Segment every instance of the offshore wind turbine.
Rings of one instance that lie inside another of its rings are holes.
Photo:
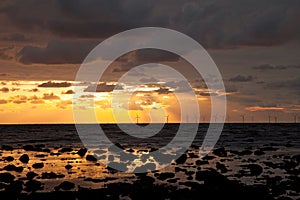
[[[136,124],[139,124],[139,118],[140,118],[138,114],[136,114]]]

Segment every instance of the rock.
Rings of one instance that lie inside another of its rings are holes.
[[[212,160],[216,157],[207,155],[203,157],[202,160]]]
[[[184,164],[185,163],[187,159],[187,155],[186,154],[182,154],[176,161],[177,164]]]
[[[23,167],[22,166],[18,167],[17,167],[14,165],[8,165],[4,167],[3,170],[9,171],[22,172],[23,171]]]
[[[58,187],[63,190],[70,190],[75,188],[75,184],[71,182],[67,181],[65,181],[61,183]]]
[[[44,167],[44,164],[42,163],[36,163],[31,166],[35,169],[39,169]]]
[[[28,172],[26,175],[27,179],[31,180],[35,177],[39,175],[38,174],[33,172]]]
[[[95,162],[98,160],[92,155],[87,155],[86,158],[87,161]]]
[[[87,152],[87,149],[85,148],[81,148],[81,149],[77,151],[77,153],[79,156],[84,157]]]
[[[165,172],[161,173],[157,173],[157,178],[158,180],[162,180],[163,181],[167,179],[174,178],[175,176],[175,174],[173,173],[168,172]]]
[[[35,191],[43,189],[42,187],[42,183],[40,181],[34,180],[30,180],[26,182],[25,185],[26,188],[24,189],[28,192],[35,192]]]
[[[116,143],[115,146],[119,147],[119,148],[124,150],[124,148],[120,143]]]
[[[263,169],[260,165],[256,164],[250,164],[246,165],[243,165],[243,167],[247,167],[250,171],[250,176],[256,176],[260,175],[263,171]]]
[[[264,152],[260,150],[256,150],[254,153],[254,155],[261,156],[259,155],[264,155],[265,153]]]
[[[24,148],[23,149],[26,151],[35,151],[35,149],[33,145],[26,145],[22,147]]]
[[[27,154],[23,154],[19,159],[22,163],[28,163],[29,161],[29,156]]]
[[[200,181],[204,181],[204,184],[207,185],[211,185],[215,187],[220,186],[228,185],[230,182],[227,178],[219,173],[216,170],[212,169],[208,170],[210,171],[200,171],[196,172],[196,180]]]
[[[227,157],[227,153],[224,147],[219,148],[214,150],[213,151],[212,153],[217,156],[222,157]]]
[[[145,172],[152,171],[156,170],[156,165],[153,163],[147,163],[147,164],[140,166],[136,167],[134,171],[134,173],[141,173]]]
[[[68,164],[64,167],[68,170],[72,169],[73,166],[69,164]]]
[[[188,153],[188,157],[191,158],[199,158],[199,156],[194,153]]]
[[[178,167],[175,167],[175,172],[185,172],[186,174],[187,170],[187,169],[182,168]]]
[[[14,159],[14,157],[10,156],[6,157],[5,156],[4,160],[10,162],[12,162]]]
[[[131,148],[129,149],[127,149],[126,152],[133,153],[135,151]]]
[[[62,149],[58,150],[58,152],[63,153],[71,152],[74,150],[72,148],[68,147],[63,147],[65,148],[60,148]]]
[[[10,174],[11,173],[4,172],[6,173],[0,173],[0,182],[5,183],[9,183],[13,182],[13,181],[15,178],[15,176]]]
[[[111,162],[107,164],[109,165],[108,166],[111,168],[116,169],[120,171],[126,172],[128,169],[127,165],[124,163],[115,162]]]
[[[21,193],[21,192],[23,188],[23,181],[17,180],[18,181],[14,181],[9,184],[6,188],[5,191],[7,192],[11,192],[15,194],[17,194]]]
[[[228,172],[228,170],[225,165],[219,162],[216,163],[216,168],[222,172],[220,173],[224,173]]]
[[[280,148],[270,147],[263,147],[259,149],[262,151],[276,151]]]
[[[42,174],[41,178],[44,179],[52,179],[63,178],[66,176],[62,174],[59,175],[53,172],[46,172],[42,173]]]
[[[2,145],[2,150],[10,151],[14,150],[12,149],[14,148],[8,145]]]
[[[206,160],[198,160],[194,163],[196,163],[196,165],[203,165],[208,164],[210,163]]]

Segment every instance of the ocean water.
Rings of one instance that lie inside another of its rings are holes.
[[[256,147],[272,145],[282,147],[289,146],[293,149],[300,150],[300,124],[291,123],[277,124],[254,123],[244,124],[233,123],[231,124],[225,124],[221,135],[217,143],[216,147],[221,146],[227,147],[231,149],[241,149],[249,147],[257,148]],[[75,147],[73,148],[84,147],[74,125],[68,125],[54,124],[52,125],[0,125],[0,145],[9,145],[15,148],[20,148],[27,144],[37,145],[42,144],[49,148],[66,146]],[[158,148],[168,144],[176,134],[179,124],[166,124],[159,133],[152,137],[143,139],[139,138],[135,138],[125,133],[119,129],[117,125],[111,124],[103,124],[105,125],[100,125],[108,138],[115,143],[117,142],[125,146],[138,147],[154,147]],[[199,128],[196,136],[192,145],[201,146],[209,124],[199,124]],[[91,133],[91,136],[97,134],[97,133]]]

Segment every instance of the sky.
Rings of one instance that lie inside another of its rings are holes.
[[[165,122],[168,117],[168,122],[179,122],[181,118],[180,103],[174,93],[186,94],[186,86],[183,82],[173,78],[162,80],[161,73],[151,69],[144,68],[134,71],[136,66],[148,63],[160,63],[171,67],[184,75],[195,92],[200,108],[200,121],[207,122],[211,117],[211,97],[227,95],[227,113],[225,117],[227,122],[241,122],[244,115],[245,122],[276,122],[289,122],[300,121],[300,25],[300,1],[296,0],[203,0],[199,1],[171,0],[159,1],[141,0],[44,0],[1,0],[0,8],[0,124],[73,123],[74,96],[79,109],[94,109],[99,123],[116,123],[112,110],[113,90],[132,91],[133,85],[121,84],[117,81],[124,75],[132,73],[140,85],[136,86],[127,106],[121,104],[118,108],[118,117],[128,114],[134,123],[138,115],[140,122]],[[76,81],[76,75],[81,64],[91,50],[104,40],[123,31],[140,27],[162,27],[182,32],[195,40],[205,48],[216,64],[223,78],[226,93],[208,90],[201,76],[197,75],[188,62],[172,53],[153,49],[133,51],[119,57],[105,72],[105,78],[99,82],[84,83]],[[192,110],[190,116],[183,116],[184,122],[195,122]],[[222,116],[217,115],[212,117],[217,122]]]

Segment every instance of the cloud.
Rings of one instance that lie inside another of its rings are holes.
[[[267,70],[283,70],[288,68],[285,66],[280,65],[276,66],[269,64],[263,64],[261,65],[252,67],[253,69],[258,70],[266,71]]]
[[[282,107],[267,107],[257,106],[254,106],[250,107],[246,107],[245,110],[253,112],[260,111],[281,111],[286,110]]]
[[[111,92],[115,89],[117,89],[121,90],[123,87],[119,85],[111,85],[104,83],[100,83],[102,84],[92,85],[88,86],[84,91],[85,92]]]
[[[70,100],[66,100],[62,101],[59,101],[56,105],[58,108],[65,109],[68,107],[66,106],[72,105],[72,101]]]
[[[33,63],[42,64],[64,64],[66,63],[71,64],[75,64],[82,63],[84,59],[88,54],[95,46],[97,43],[90,41],[75,41],[55,40],[51,40],[46,47],[39,47],[28,45],[22,48],[18,53],[18,59],[21,63],[26,64],[35,64]]]
[[[37,86],[40,87],[44,87],[48,88],[52,87],[56,88],[63,87],[70,87],[71,85],[71,83],[67,82],[56,82],[48,81],[48,82],[40,84],[40,85]]]
[[[202,96],[218,96],[218,94],[213,92],[198,92],[197,94],[201,95]]]
[[[81,95],[80,98],[95,98],[97,96],[90,94],[86,94],[88,95]]]
[[[31,100],[30,103],[33,104],[44,104],[45,102],[45,101],[41,99],[37,99],[35,100]]]
[[[157,83],[158,81],[159,80],[153,77],[149,78],[142,78],[138,81],[140,82],[145,83]]]
[[[195,39],[205,47],[210,48],[226,48],[244,46],[263,46],[278,45],[291,41],[295,41],[299,42],[300,36],[300,29],[298,25],[300,15],[299,11],[300,5],[299,1],[289,0],[282,1],[278,0],[272,1],[272,5],[268,0],[255,1],[251,0],[245,0],[241,3],[235,0],[229,0],[225,1],[219,0],[196,0],[192,2],[168,0],[158,2],[147,0],[130,0],[126,1],[118,0],[109,1],[99,0],[55,0],[43,2],[39,0],[27,0],[25,5],[22,0],[12,0],[8,3],[3,5],[1,10],[8,22],[17,28],[28,32],[33,31],[50,33],[59,37],[76,38],[104,38],[132,28],[148,26],[171,28],[184,33]]]
[[[0,104],[7,104],[9,102],[7,100],[1,99],[0,100]]]
[[[272,83],[267,84],[268,88],[274,89],[285,88],[289,89],[289,90],[291,89],[299,91],[300,89],[300,77],[299,77],[289,80],[274,82],[270,82]]]
[[[38,88],[35,88],[27,90],[29,92],[38,92],[40,90]]]
[[[250,76],[237,75],[237,76],[230,78],[229,81],[234,82],[249,82],[253,81],[253,77],[249,75]]]
[[[66,90],[68,91],[63,92],[65,91],[62,91],[62,94],[74,94],[76,93],[72,90]]]
[[[18,95],[10,97],[10,102],[17,104],[21,104],[26,103],[28,99],[27,96],[23,95]]]
[[[9,92],[9,88],[5,87],[4,87],[0,89],[1,92],[5,93]]]
[[[13,55],[12,57],[11,53],[8,52],[13,49],[14,49],[14,46],[7,46],[9,47],[0,48],[0,59],[5,60],[9,60],[13,59]]]
[[[24,34],[20,33],[12,33],[7,36],[3,38],[5,40],[17,42],[20,42],[31,41],[31,39],[26,37]]]
[[[58,100],[61,98],[59,96],[55,95],[53,94],[55,93],[44,93],[42,99],[47,100]]]
[[[167,88],[161,87],[158,89],[154,91],[157,92],[159,94],[168,94],[172,92]]]

